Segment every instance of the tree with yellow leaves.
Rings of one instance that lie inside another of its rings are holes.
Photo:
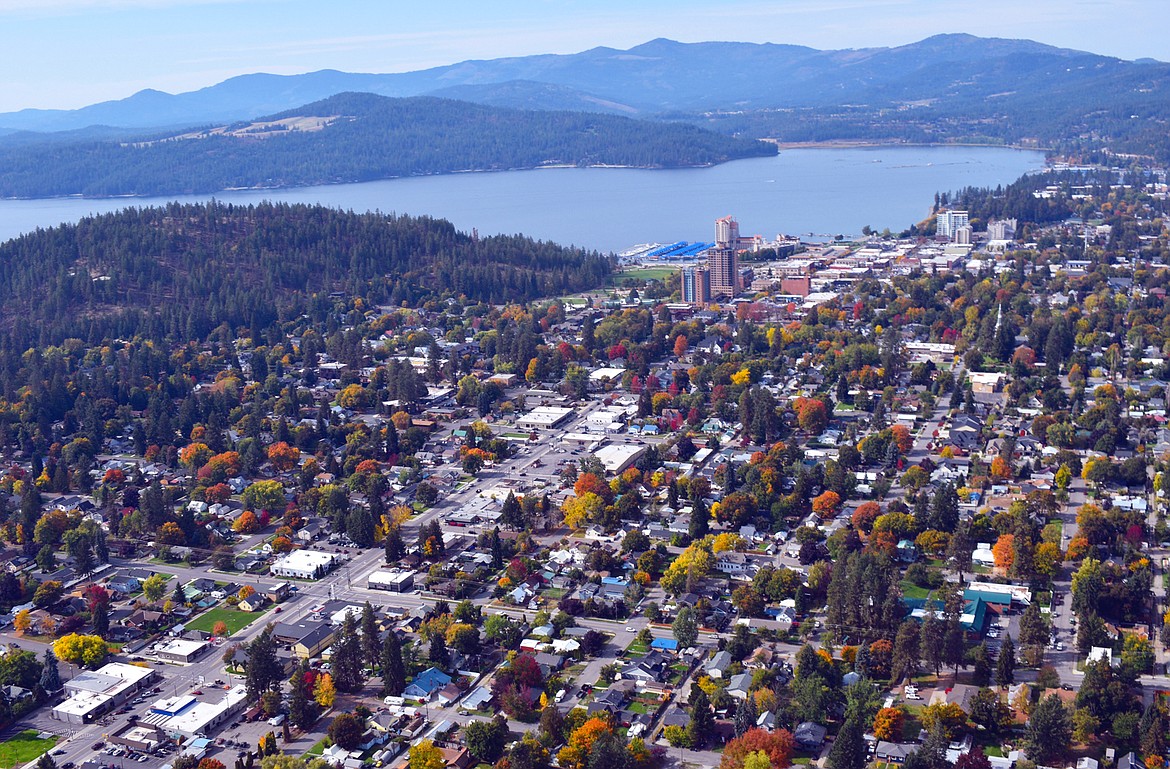
[[[19,611],[14,619],[14,629],[19,633],[23,634],[29,631],[32,627],[32,620],[30,612],[27,608]]]
[[[333,706],[336,694],[336,690],[331,677],[330,673],[323,673],[317,678],[313,693],[314,699],[320,707],[327,709]]]
[[[446,761],[440,749],[436,747],[433,741],[426,739],[409,748],[408,769],[445,769]]]

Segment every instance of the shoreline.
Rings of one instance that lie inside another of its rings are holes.
[[[1028,146],[1013,144],[940,142],[908,142],[896,140],[858,140],[838,139],[819,141],[791,142],[772,138],[764,138],[759,140],[776,145],[779,151],[795,149],[848,149],[914,147],[979,147],[1041,152],[1047,153],[1052,152],[1053,148]]]

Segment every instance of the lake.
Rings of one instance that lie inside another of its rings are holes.
[[[0,241],[25,232],[131,206],[159,204],[170,200],[197,201],[215,198],[240,204],[266,200],[313,203],[362,212],[372,210],[446,218],[466,232],[476,227],[481,234],[512,233],[615,252],[637,243],[711,240],[715,218],[731,214],[739,220],[742,235],[760,234],[769,239],[778,234],[813,236],[858,235],[864,226],[899,231],[927,217],[936,191],[954,191],[963,187],[1007,185],[1028,171],[1044,168],[1044,156],[1039,152],[983,147],[788,148],[775,157],[746,159],[707,168],[656,170],[609,168],[565,168],[444,175],[291,189],[232,191],[210,195],[151,198],[0,200]]]

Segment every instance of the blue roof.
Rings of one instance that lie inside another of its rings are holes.
[[[416,676],[410,686],[429,693],[444,687],[451,683],[452,678],[437,668],[431,667]]]
[[[655,638],[651,645],[652,648],[669,650],[674,651],[678,650],[678,640],[671,638]]]

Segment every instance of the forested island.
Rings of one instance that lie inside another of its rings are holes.
[[[215,203],[131,209],[29,234],[0,246],[0,367],[19,365],[21,353],[33,345],[59,345],[71,337],[92,343],[111,337],[179,341],[203,338],[220,324],[250,328],[259,339],[273,326],[306,314],[324,321],[332,305],[329,295],[340,291],[369,305],[417,306],[427,300],[451,297],[491,303],[522,301],[587,289],[602,283],[612,268],[609,257],[518,236],[473,237],[459,232],[447,221],[428,218],[347,213],[319,206],[272,204],[235,206]]]
[[[242,188],[281,188],[468,171],[512,170],[561,165],[604,165],[658,168],[710,165],[734,159],[776,154],[774,144],[718,134],[692,125],[646,121],[593,113],[507,109],[428,97],[398,99],[349,92],[262,119],[255,129],[244,123],[221,132],[201,128],[137,138],[133,141],[48,139],[42,142],[8,141],[0,149],[0,197],[35,198],[71,195],[93,196],[195,194]],[[313,130],[290,130],[284,126],[298,118],[318,119]]]

